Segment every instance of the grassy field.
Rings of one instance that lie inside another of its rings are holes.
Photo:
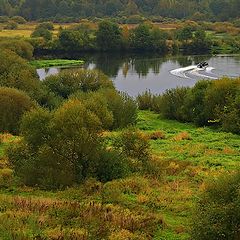
[[[178,240],[189,239],[189,229],[191,222],[191,213],[198,195],[204,189],[207,180],[225,172],[238,169],[240,162],[240,136],[228,133],[221,132],[208,128],[197,128],[190,124],[185,124],[174,121],[161,119],[158,115],[148,111],[139,111],[137,127],[148,135],[154,133],[161,137],[156,140],[151,140],[152,153],[151,168],[148,175],[136,174],[124,179],[116,180],[104,184],[92,179],[79,186],[62,191],[53,192],[40,190],[36,188],[18,187],[11,175],[11,171],[4,156],[3,149],[13,141],[11,137],[4,140],[0,147],[0,177],[0,239],[95,239],[96,234],[101,239],[119,240],[126,239],[133,239]],[[108,133],[110,137],[119,133]]]
[[[76,60],[60,59],[54,59],[52,60],[35,60],[30,62],[31,65],[37,68],[46,68],[56,66],[78,66],[83,64],[85,62],[81,60]]]

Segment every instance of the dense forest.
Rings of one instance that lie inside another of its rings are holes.
[[[102,17],[106,16],[117,17],[123,17],[135,15],[143,16],[147,17],[151,16],[155,16],[156,20],[161,21],[161,17],[180,18],[178,19],[186,18],[190,18],[194,20],[203,20],[222,21],[229,20],[239,17],[240,5],[239,0],[98,0],[100,1],[92,0],[15,0],[0,0],[0,15],[6,15],[11,16],[16,15],[20,15],[30,20],[44,19],[49,18],[58,19],[62,17],[84,18],[89,17]]]

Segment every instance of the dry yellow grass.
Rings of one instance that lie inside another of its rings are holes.
[[[189,133],[187,132],[182,132],[178,134],[174,137],[173,138],[174,141],[189,140],[191,140],[192,139]]]

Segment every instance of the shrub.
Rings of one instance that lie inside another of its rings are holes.
[[[6,49],[10,50],[14,52],[21,57],[27,59],[27,60],[31,60],[33,56],[33,46],[29,43],[25,41],[21,40],[9,40],[5,41],[0,41],[0,48],[5,49]]]
[[[103,129],[111,129],[113,124],[113,115],[109,108],[108,109],[108,104],[106,98],[99,92],[91,92],[87,93],[83,92],[78,92],[69,97],[72,99],[77,99],[81,101],[85,104],[87,108],[96,114],[96,115],[101,121]]]
[[[94,91],[98,90],[102,88],[113,88],[113,84],[111,80],[105,75],[101,72],[96,70],[89,70],[82,69],[78,70],[66,70],[61,72],[57,75],[47,77],[44,81],[44,85],[57,95],[63,98],[68,98],[68,96],[78,91],[88,92],[89,91]]]
[[[96,164],[93,159],[96,161],[100,142],[99,141],[98,133],[101,128],[101,123],[97,116],[89,110],[78,100],[70,100],[52,114],[45,110],[39,109],[33,111],[26,114],[23,118],[21,127],[24,140],[19,146],[13,147],[8,151],[8,156],[14,167],[16,175],[20,177],[24,183],[32,186],[36,184],[45,188],[57,188],[71,185],[76,182],[84,178],[94,170],[92,165]]]
[[[239,192],[240,184],[240,173],[236,173],[230,175],[230,174],[219,177],[218,181],[213,181],[208,184],[203,194],[201,195],[194,212],[192,222],[194,223],[192,226],[192,237],[197,240],[201,240],[210,239],[214,240],[225,239],[239,239],[240,233],[239,228],[240,230],[240,196]]]
[[[137,160],[144,165],[145,167],[147,163],[150,156],[150,146],[149,141],[146,135],[145,135],[140,131],[136,129],[131,127],[122,131],[121,135],[116,140],[114,144],[115,148],[120,149],[126,156]]]
[[[51,22],[43,22],[39,24],[38,24],[35,29],[46,29],[50,31],[54,30],[54,24]]]
[[[208,81],[204,80],[205,81],[200,81],[196,83],[194,87],[189,90],[184,101],[184,113],[186,117],[189,121],[191,121],[200,126],[207,124],[210,117],[208,112],[205,111],[205,97],[207,89],[209,88],[212,83],[212,81]]]
[[[49,41],[52,40],[52,35],[53,35],[48,29],[44,28],[38,28],[36,29],[35,29],[31,35],[32,38],[37,38],[42,37],[45,41]]]
[[[119,93],[114,90],[110,89],[106,89],[101,91],[103,95],[107,100],[109,109],[113,114],[113,127],[114,129],[127,127],[127,126],[136,124],[137,118],[137,106],[136,101],[134,101],[131,97],[124,93]]]
[[[236,80],[224,78],[223,79],[212,82],[211,86],[207,89],[204,101],[205,110],[204,110],[209,118],[208,120],[216,121],[219,125],[224,124],[224,130],[231,130],[232,123],[227,120],[229,114],[229,119],[233,120],[236,119],[239,113],[239,108],[237,102],[238,102],[238,98],[240,91],[240,79],[234,79]],[[237,120],[237,125],[239,124],[239,120]]]
[[[109,151],[105,151],[100,155],[99,162],[97,169],[97,176],[99,180],[105,182],[110,181],[114,179],[123,178],[127,176],[130,172],[130,167],[128,159],[118,152],[113,150]]]
[[[132,98],[125,94],[119,93],[113,89],[104,89],[94,92],[84,93],[86,92],[77,92],[70,97],[72,98],[76,98],[86,103],[91,105],[91,110],[93,110],[97,116],[101,119],[102,123],[105,123],[104,126],[105,129],[111,129],[122,128],[132,124],[136,124],[137,112],[137,107],[136,103]]]
[[[24,91],[30,96],[35,99],[38,100],[40,99],[41,91],[41,83],[38,78],[37,78],[35,69],[30,66],[26,61],[11,51],[7,50],[1,50],[0,53],[0,86],[4,86],[18,89]]]
[[[23,17],[19,16],[15,16],[11,17],[11,20],[19,24],[23,24],[27,22]]]
[[[14,21],[9,21],[4,27],[4,29],[10,30],[14,30],[18,28],[18,24]]]
[[[186,118],[184,114],[183,108],[185,99],[189,90],[189,88],[181,87],[183,88],[179,88],[168,90],[163,94],[160,100],[160,113],[165,117],[170,119],[174,119],[182,121],[184,121]]]
[[[1,111],[0,118],[0,132],[2,132],[6,131],[15,134],[19,132],[19,127],[21,118],[25,112],[30,110],[31,108],[35,107],[35,105],[28,95],[18,90],[10,88],[0,87],[0,113]]]
[[[154,96],[150,91],[146,91],[143,93],[138,95],[137,98],[138,108],[141,110],[151,110],[153,105],[153,96]]]

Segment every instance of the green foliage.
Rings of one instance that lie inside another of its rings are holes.
[[[70,100],[52,114],[44,110],[38,109],[27,114],[23,117],[21,129],[24,139],[22,143],[9,149],[8,154],[9,158],[13,165],[16,175],[19,176],[24,183],[32,186],[36,184],[45,188],[57,188],[71,185],[89,175],[94,169],[92,165],[94,165],[93,160],[97,161],[98,150],[100,145],[98,133],[101,128],[101,122],[95,114],[89,110],[79,100]]]
[[[240,217],[239,210],[240,197],[239,193],[240,181],[240,173],[236,173],[232,175],[226,175],[222,176],[216,181],[209,184],[208,185],[204,193],[200,196],[200,200],[198,202],[197,207],[194,213],[192,221],[194,223],[192,226],[192,235],[196,240],[211,239],[215,240],[224,239],[238,239],[239,237]]]
[[[136,123],[137,119],[137,104],[135,100],[134,100],[129,96],[125,93],[119,93],[114,90],[110,89],[107,89],[102,91],[103,96],[107,99],[109,109],[113,114],[113,128],[123,128],[128,126],[129,125],[133,125]]]
[[[23,17],[19,16],[15,16],[11,17],[11,20],[19,24],[23,24],[27,22]]]
[[[116,140],[114,145],[116,149],[120,149],[122,153],[126,155],[128,157],[138,160],[145,167],[149,159],[150,155],[150,145],[148,137],[142,132],[138,130],[135,128],[131,127],[122,131],[120,135]]]
[[[7,49],[12,51],[21,57],[26,59],[28,60],[32,59],[33,55],[33,46],[29,43],[25,41],[21,40],[5,40],[1,41],[0,42],[0,49]]]
[[[23,114],[27,111],[28,111],[35,106],[34,102],[24,93],[18,90],[10,88],[0,87],[0,113],[1,111],[0,118],[0,132],[6,132],[15,133],[13,134],[19,133],[19,127],[21,118]]]
[[[59,44],[61,49],[64,50],[72,51],[80,50],[89,50],[94,49],[96,48],[95,37],[94,38],[91,29],[87,26],[81,25],[71,29],[65,29],[60,31],[59,36]]]
[[[0,86],[15,88],[26,92],[29,96],[38,101],[40,101],[41,98],[43,93],[42,91],[41,84],[40,80],[37,78],[36,73],[34,68],[29,65],[26,61],[11,51],[7,50],[4,50],[0,51]]]
[[[232,79],[224,78],[213,81],[205,81],[207,80],[200,81],[192,88],[179,88],[168,90],[163,95],[152,95],[151,93],[147,92],[141,95],[137,98],[140,109],[149,109],[162,114],[165,118],[188,122],[193,122],[200,126],[211,125],[213,124],[222,128],[222,130],[239,134],[240,128],[239,115],[240,117],[239,106],[239,79]]]
[[[39,29],[45,29],[50,31],[54,30],[54,24],[51,22],[43,22],[39,24],[38,24],[36,28],[36,30]]]
[[[47,68],[55,66],[78,66],[83,64],[85,62],[81,60],[76,60],[60,59],[54,59],[52,60],[35,60],[30,62],[30,64],[37,68]]]
[[[8,22],[4,27],[4,29],[10,30],[14,30],[18,28],[18,24],[14,21],[8,21]]]
[[[48,29],[44,28],[39,28],[35,29],[31,35],[32,38],[37,38],[41,37],[46,41],[51,41],[52,39],[52,34]]]
[[[96,40],[98,47],[102,50],[113,50],[120,49],[122,44],[122,37],[123,39],[122,33],[118,25],[118,24],[108,21],[103,21],[99,23],[98,30],[96,33]]]
[[[43,83],[49,89],[58,96],[62,97],[63,98],[68,98],[68,96],[78,91],[88,92],[89,91],[94,91],[98,90],[102,88],[113,88],[113,86],[112,82],[109,78],[99,71],[93,70],[89,70],[81,69],[79,70],[68,70],[60,72],[58,75],[52,76],[49,77],[44,80]]]
[[[183,112],[184,101],[189,90],[189,88],[182,87],[182,88],[171,89],[166,91],[162,96],[160,99],[160,111],[163,116],[170,119],[177,119],[182,121],[186,119],[185,118]]]
[[[137,117],[137,107],[136,103],[132,98],[127,95],[122,93],[118,93],[115,89],[103,89],[102,90],[95,92],[83,93],[85,92],[77,92],[70,97],[72,98],[76,98],[80,100],[89,105],[90,109],[95,112],[95,113],[101,120],[105,129],[114,129],[127,127],[128,125],[132,125],[136,123]]]
[[[107,151],[104,151],[100,154],[99,165],[98,165],[96,173],[99,180],[103,182],[112,181],[110,180],[127,177],[126,176],[130,173],[130,165],[129,161],[126,157],[115,150],[111,150]]]

